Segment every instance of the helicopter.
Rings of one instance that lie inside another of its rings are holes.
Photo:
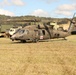
[[[29,42],[27,41],[38,42],[40,40],[54,39],[57,38],[64,38],[62,39],[66,40],[66,37],[70,35],[71,35],[72,30],[73,31],[75,25],[76,27],[76,23],[73,18],[70,22],[70,23],[69,27],[67,31],[63,30],[55,30],[53,25],[41,24],[35,25],[31,25],[25,26],[25,27],[20,29],[11,36],[10,38],[12,41],[17,40],[21,41],[22,42]],[[74,13],[74,15],[75,15],[75,14]]]

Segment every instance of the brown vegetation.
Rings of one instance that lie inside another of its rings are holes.
[[[76,75],[76,35],[72,35],[74,36],[71,36],[67,38],[68,40],[66,41],[61,39],[49,40],[49,42],[45,42],[31,43],[22,43],[16,42],[18,41],[12,42],[10,39],[6,38],[0,38],[0,75]]]

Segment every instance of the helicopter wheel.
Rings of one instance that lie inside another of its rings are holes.
[[[21,40],[22,43],[25,43],[27,41],[25,40]]]
[[[33,42],[36,43],[38,42],[38,39],[34,39]]]
[[[68,40],[65,38],[64,36],[64,40]]]

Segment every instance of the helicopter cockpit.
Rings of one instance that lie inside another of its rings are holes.
[[[27,34],[30,32],[28,30],[20,29],[14,34],[18,33],[16,34],[25,34],[23,33]]]

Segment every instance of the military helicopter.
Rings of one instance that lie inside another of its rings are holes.
[[[52,25],[41,24],[37,25],[30,25],[26,26],[23,28],[19,30],[15,33],[14,33],[10,39],[13,41],[16,40],[20,40],[21,42],[25,42],[29,41],[36,42],[40,40],[52,39],[57,38],[63,38],[65,40],[67,39],[65,37],[69,36],[69,34],[70,36],[73,29],[76,24],[73,18],[70,23],[70,25],[67,31],[63,30],[55,30]],[[75,14],[74,13],[74,15],[75,15]]]

